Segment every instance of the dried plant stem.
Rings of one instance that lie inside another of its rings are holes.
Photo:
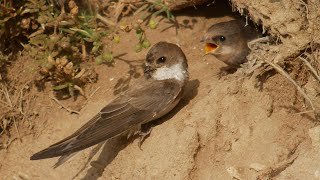
[[[13,119],[14,125],[18,135],[18,140],[19,138],[20,142],[22,142],[19,130],[18,129],[15,117],[13,117]]]
[[[259,43],[263,43],[268,42],[270,41],[270,37],[269,36],[265,36],[267,37],[264,37],[252,40],[253,41],[248,42],[248,46],[251,51],[253,48],[253,44]]]
[[[13,108],[12,101],[11,100],[7,89],[6,86],[5,87],[2,83],[2,90],[7,102],[7,105],[12,108]]]
[[[74,85],[74,89],[78,90],[82,96],[86,99],[87,99],[87,98],[82,88],[76,85]]]
[[[286,77],[294,86],[296,86],[297,89],[300,93],[308,102],[312,109],[313,112],[315,109],[313,104],[311,100],[303,90],[296,82],[296,81],[291,78],[289,74],[285,71],[278,65],[272,62],[265,60],[263,60],[271,66],[282,75]]]
[[[7,102],[3,101],[0,99],[0,104],[1,102],[4,106],[5,104],[5,108],[6,107],[9,108],[10,106]],[[9,107],[7,107],[7,106],[8,106]]]
[[[107,25],[112,26],[112,27],[115,26],[115,23],[111,21],[106,18],[102,17],[101,15],[97,13],[96,16],[96,18],[100,20]]]
[[[303,61],[306,65],[311,71],[319,82],[320,82],[320,77],[317,72],[312,66],[306,59],[299,56],[298,58]]]
[[[298,112],[300,113],[296,113],[294,114],[299,114],[297,115],[302,114],[314,113],[314,110],[307,110],[309,111]]]
[[[81,45],[82,51],[82,58],[81,56],[83,62],[84,61],[85,61],[87,57],[87,53],[85,44],[83,44]]]
[[[73,110],[65,106],[56,98],[52,96],[49,97],[53,100],[59,105],[63,108],[67,110],[68,112],[73,113],[80,114],[80,112],[78,111]]]
[[[93,91],[89,96],[90,97],[91,97],[101,88],[99,87]]]

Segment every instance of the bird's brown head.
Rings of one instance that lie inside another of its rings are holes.
[[[244,28],[242,24],[237,20],[230,20],[232,21],[217,23],[210,27],[207,32],[203,37],[201,41],[205,43],[204,51],[205,50],[205,55],[209,54],[213,55],[218,59],[222,61],[231,66],[237,67],[245,60],[249,50],[247,46],[247,40]]]
[[[180,81],[185,81],[188,77],[188,72],[187,70],[188,66],[186,57],[181,48],[174,44],[165,42],[158,42],[151,48],[147,54],[146,59],[144,70],[145,76],[148,78],[152,78],[157,80],[172,79],[176,79]]]

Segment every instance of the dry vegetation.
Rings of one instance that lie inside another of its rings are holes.
[[[320,31],[319,26],[319,9],[320,5],[319,2],[313,1],[293,1],[289,0],[283,1],[252,1],[231,1],[233,8],[249,19],[258,24],[262,25],[263,31],[267,31],[270,36],[274,39],[266,45],[265,42],[257,42],[254,51],[250,54],[249,59],[252,65],[257,64],[259,66],[263,66],[263,71],[271,67],[284,76],[293,84],[294,84],[299,92],[305,99],[308,107],[300,113],[310,113],[315,115],[315,117],[319,117],[319,93],[315,92],[311,93],[312,90],[305,88],[314,81],[320,83],[319,75],[320,57],[319,51],[320,47],[319,34]],[[314,85],[311,89],[318,89],[318,85]],[[290,68],[294,64],[294,69]]]
[[[171,2],[134,0],[130,1],[103,1],[98,7],[92,8],[95,2],[83,2],[78,4],[74,1],[69,1],[64,8],[57,2],[53,6],[48,1],[42,0],[37,1],[31,0],[21,2],[1,1],[0,26],[0,64],[2,71],[0,77],[2,82],[1,87],[1,104],[5,110],[1,115],[1,134],[17,119],[23,119],[24,112],[20,109],[23,103],[21,96],[25,93],[17,93],[13,91],[24,92],[23,88],[18,90],[8,86],[5,68],[10,68],[9,64],[21,54],[39,64],[39,68],[33,70],[39,72],[33,80],[39,89],[43,89],[46,82],[50,82],[52,88],[59,97],[68,96],[74,97],[75,93],[86,96],[82,88],[86,83],[91,83],[97,81],[97,75],[94,70],[91,62],[94,61],[98,64],[106,63],[111,65],[114,59],[110,47],[114,43],[118,43],[122,38],[116,33],[120,30],[129,32],[134,28],[139,42],[132,49],[139,53],[143,48],[147,48],[151,45],[140,25],[146,21],[150,28],[156,28],[158,23],[154,18],[163,12],[174,25],[176,23],[174,17],[169,10],[173,10],[204,3],[204,0],[188,2],[183,1]],[[319,71],[319,31],[318,16],[319,6],[316,2],[290,1],[287,6],[277,1],[266,3],[253,3],[258,1],[231,1],[233,8],[257,24],[262,25],[263,31],[268,33],[273,39],[264,39],[253,42],[251,46],[253,52],[249,57],[249,74],[258,68],[257,78],[261,78],[272,69],[276,70],[296,86],[301,95],[305,98],[308,106],[302,113],[318,113],[317,92],[311,98],[303,87],[313,78],[320,82]],[[122,17],[128,15],[137,16],[137,21],[130,24],[116,24]],[[280,4],[289,11],[282,15],[282,10],[275,7]],[[298,64],[294,70],[290,68],[292,64]],[[297,74],[293,76],[289,74],[293,71]],[[307,73],[311,77],[304,77]],[[18,100],[12,101],[12,97]],[[280,18],[287,16],[291,18]]]
[[[111,67],[114,61],[113,52],[109,49],[121,40],[118,31],[130,32],[133,28],[136,32],[137,40],[137,44],[133,45],[132,51],[140,52],[144,48],[149,48],[151,45],[140,25],[146,22],[151,29],[156,29],[158,24],[155,18],[162,13],[166,14],[167,19],[174,22],[174,17],[167,6],[158,0],[154,1],[105,1],[97,7],[86,1],[69,1],[65,4],[61,3],[63,1],[56,1],[52,4],[48,1],[44,0],[12,1],[1,1],[0,2],[0,67],[1,69],[0,78],[1,83],[0,108],[4,110],[0,112],[0,135],[6,133],[9,127],[13,126],[18,130],[16,122],[30,116],[31,112],[25,112],[25,108],[29,106],[30,99],[26,98],[26,93],[33,84],[41,91],[47,86],[51,87],[57,98],[53,97],[60,105],[59,99],[64,98],[74,97],[79,94],[87,98],[83,88],[87,83],[97,82],[98,76],[94,69],[94,63],[98,65],[105,63]],[[18,58],[30,61],[38,66],[32,69],[34,75],[28,84],[20,89],[14,86],[20,81],[18,74],[13,77],[8,77],[7,71],[10,66]],[[118,21],[122,16],[132,15],[137,16],[136,21],[129,24],[118,24]]]
[[[213,5],[211,1],[202,0],[190,1],[144,1],[140,0],[122,1],[101,0],[98,8],[92,5],[98,1],[89,1],[85,3],[78,4],[71,0],[63,11],[60,6],[49,6],[48,1],[42,0],[36,2],[32,0],[12,3],[0,0],[0,63],[1,68],[0,83],[0,111],[0,136],[10,137],[10,129],[19,133],[18,121],[27,121],[29,127],[33,129],[32,118],[37,116],[36,112],[29,108],[33,101],[34,94],[28,93],[34,84],[40,89],[50,86],[56,94],[52,99],[70,112],[78,112],[63,106],[59,98],[80,95],[87,96],[83,89],[87,83],[95,82],[98,77],[93,68],[95,64],[103,64],[112,65],[116,60],[110,47],[122,40],[119,32],[135,32],[137,40],[131,50],[138,52],[151,45],[142,24],[146,24],[150,29],[157,28],[158,24],[156,16],[162,14],[174,28],[180,25],[169,11],[205,3]],[[293,94],[288,85],[282,89],[276,87],[279,91],[274,96],[293,105],[299,104],[290,119],[295,119],[297,114],[308,115],[319,121],[319,86],[320,78],[319,74],[320,42],[320,2],[314,1],[272,0],[268,1],[258,0],[251,1],[241,0],[229,0],[233,9],[262,28],[267,37],[249,43],[252,52],[248,57],[249,62],[243,68],[246,74],[256,76],[256,87],[261,88],[277,72],[294,85],[298,93],[294,95],[296,100],[292,102],[288,94]],[[221,125],[224,115],[230,124],[247,130],[246,124],[239,124],[230,117],[220,112],[217,116],[216,135],[209,130],[207,135],[203,131],[195,132],[197,147],[192,157],[201,162],[208,160],[207,156],[201,157],[201,153],[207,155],[216,150],[217,154],[211,155],[218,159],[221,153],[224,159],[226,153],[239,151],[230,149],[220,151],[216,149],[218,144],[233,144],[233,138],[242,133],[230,131],[228,125]],[[291,128],[284,123],[283,131],[289,132],[283,136],[288,137],[292,134],[293,144],[290,152],[275,165],[260,172],[260,178],[272,178],[291,165],[297,159],[301,136],[306,134],[293,131],[296,127]],[[20,54],[24,56],[23,60],[35,61],[39,67],[33,70],[37,76],[26,83],[19,84],[19,75],[8,76],[6,69],[10,68]],[[231,93],[224,94],[224,89],[219,92],[221,97],[225,95],[238,98],[236,102],[243,96],[240,83],[231,84],[224,82]],[[267,109],[269,114],[264,119],[268,119],[274,111],[273,100],[261,98],[267,105],[258,110]],[[0,148],[7,148],[16,138],[2,138],[6,140],[0,143]],[[189,111],[186,119],[196,116],[203,107]],[[120,20],[125,16],[136,16],[135,22],[127,23]],[[209,100],[205,99],[191,105],[201,105],[205,104],[208,111],[216,107],[208,108]],[[194,177],[198,177],[196,171],[201,172],[201,163],[193,166]],[[230,167],[230,174],[239,179],[237,168]],[[80,6],[92,7],[86,12],[79,12]],[[224,99],[216,98],[217,103],[224,104]],[[275,140],[262,139],[272,145]],[[254,124],[259,131],[259,123],[253,122],[247,126]],[[280,144],[291,144],[279,138]],[[211,123],[205,116],[200,121]],[[242,119],[250,119],[246,113]],[[218,111],[225,111],[229,110],[222,107]],[[14,24],[18,24],[18,28],[11,28]],[[268,130],[272,131],[276,127],[272,127]],[[125,156],[123,152],[119,158]],[[253,105],[252,109],[259,108]],[[205,82],[209,87],[211,83]],[[273,134],[269,132],[263,135]],[[266,147],[257,145],[263,149]],[[305,127],[309,128],[308,122]],[[213,141],[219,142],[214,145]],[[212,98],[217,97],[212,94]]]

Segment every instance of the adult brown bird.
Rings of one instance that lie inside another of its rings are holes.
[[[205,43],[205,55],[210,54],[214,56],[221,61],[228,65],[232,68],[236,69],[243,63],[247,61],[246,57],[250,50],[248,47],[247,43],[253,39],[258,37],[258,33],[249,25],[245,26],[244,22],[240,20],[230,20],[232,21],[222,22],[218,23],[211,26],[203,37],[201,41]]]
[[[35,160],[62,156],[55,166],[62,164],[66,160],[74,153],[114,137],[125,133],[129,134],[139,132],[141,125],[161,117],[171,111],[178,103],[182,96],[185,85],[188,79],[187,60],[182,50],[177,45],[165,42],[159,42],[152,47],[147,54],[145,64],[144,72],[145,76],[132,86],[125,92],[119,96],[107,105],[96,115],[78,130],[68,137],[35,154],[31,156],[30,160]]]

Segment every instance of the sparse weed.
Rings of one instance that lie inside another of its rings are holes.
[[[64,89],[68,89],[70,95],[74,95],[74,90],[78,88],[80,93],[83,92],[80,87],[87,82],[92,82],[96,81],[97,77],[96,73],[89,67],[87,62],[93,56],[97,56],[102,53],[102,38],[107,34],[98,28],[94,16],[88,14],[84,12],[79,13],[77,5],[73,0],[68,3],[70,11],[65,13],[61,12],[45,0],[29,0],[14,4],[13,7],[2,6],[3,10],[0,13],[0,25],[1,29],[0,38],[1,43],[0,48],[5,56],[18,50],[23,50],[23,55],[29,57],[34,60],[39,64],[39,70],[40,76],[36,80],[37,84],[40,85],[47,81],[51,82],[54,90],[58,91]],[[7,61],[7,58],[1,58],[1,62]],[[89,48],[89,54],[86,53]]]
[[[119,43],[121,38],[111,30],[108,32],[104,31],[98,27],[96,17],[103,22],[103,17],[98,14],[95,16],[80,10],[75,0],[69,0],[67,6],[67,11],[61,11],[46,0],[31,0],[15,2],[9,1],[4,5],[2,0],[0,0],[0,49],[2,54],[0,54],[0,66],[11,59],[16,51],[22,51],[24,56],[29,57],[35,61],[39,66],[38,71],[40,76],[36,78],[38,87],[44,87],[45,82],[50,81],[54,91],[67,90],[72,97],[76,89],[84,95],[81,87],[88,82],[95,82],[97,79],[97,75],[90,66],[89,62],[95,58],[96,64],[111,63],[114,61],[113,52],[106,48],[104,39],[109,38],[111,43]],[[149,48],[151,44],[141,26],[141,22],[146,22],[151,29],[155,29],[158,25],[155,17],[162,13],[166,13],[168,20],[174,20],[174,17],[167,6],[160,0],[142,0],[125,3],[118,1],[110,1],[110,3],[117,3],[119,8],[115,9],[115,16],[130,14],[131,12],[135,15],[141,15],[138,22],[134,27],[138,41],[134,48],[136,52],[140,52],[144,48]]]
[[[158,25],[158,23],[156,20],[156,16],[160,15],[161,13],[165,13],[167,18],[168,19],[174,21],[175,19],[174,15],[171,12],[167,6],[160,0],[146,0],[147,4],[144,5],[137,9],[134,14],[136,15],[141,14],[141,18],[143,21],[147,20],[148,24],[148,25],[151,29],[155,29]]]

